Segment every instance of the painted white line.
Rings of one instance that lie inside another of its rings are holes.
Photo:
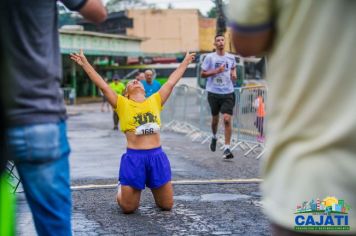
[[[252,178],[250,179],[224,179],[198,180],[178,180],[172,181],[173,184],[178,185],[186,185],[193,184],[191,185],[198,184],[233,184],[254,183],[259,183],[263,181],[262,179],[256,178]],[[73,190],[90,189],[111,188],[116,188],[118,184],[101,184],[97,185],[93,184],[88,184],[90,185],[86,185],[72,186],[71,189]]]

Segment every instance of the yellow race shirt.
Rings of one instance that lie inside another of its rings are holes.
[[[117,105],[115,110],[119,116],[120,124],[120,130],[123,132],[131,131],[135,131],[137,127],[149,123],[156,123],[159,127],[161,124],[160,117],[160,113],[162,109],[161,101],[161,97],[158,92],[147,98],[143,103],[136,102],[125,97],[120,95],[118,95]]]

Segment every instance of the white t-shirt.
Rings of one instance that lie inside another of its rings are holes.
[[[356,233],[356,64],[356,12],[356,1],[338,0],[300,0],[296,1],[268,0],[240,0],[230,2],[229,10],[230,20],[235,23],[234,30],[247,34],[268,29],[274,24],[276,34],[268,65],[268,110],[266,140],[266,151],[262,166],[264,181],[262,185],[265,212],[273,222],[291,229],[295,227],[294,216],[296,206],[305,201],[332,196],[345,201],[352,208],[349,212],[349,224],[352,230],[338,233]]]
[[[234,56],[226,52],[222,57],[215,52],[208,54],[205,58],[201,66],[202,70],[207,71],[219,68],[221,65],[225,65],[225,71],[207,78],[206,90],[213,93],[220,94],[228,94],[234,92],[234,87],[231,78],[231,70],[235,68],[236,62]]]

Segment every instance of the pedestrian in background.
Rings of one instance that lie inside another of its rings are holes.
[[[70,151],[66,133],[66,114],[63,93],[61,89],[62,70],[59,44],[58,25],[57,14],[58,16],[57,1],[53,0],[1,0],[0,5],[0,21],[2,32],[1,37],[7,36],[8,40],[5,50],[9,63],[10,99],[14,102],[6,114],[11,126],[7,129],[7,136],[10,152],[19,174],[26,197],[32,213],[35,226],[38,236],[46,235],[67,236],[72,235],[71,224],[71,197],[68,159]],[[81,15],[89,21],[102,22],[106,17],[106,11],[100,0],[61,0],[63,4],[72,11],[79,11]]]
[[[147,70],[144,72],[145,76],[145,80],[141,80],[141,82],[143,85],[145,89],[146,95],[146,97],[150,97],[150,96],[158,91],[161,87],[160,83],[153,78],[153,74],[152,70]]]
[[[266,114],[265,108],[264,93],[261,89],[258,89],[257,93],[257,97],[254,102],[253,106],[256,110],[256,119],[254,124],[257,129],[259,133],[259,134],[257,137],[257,141],[262,143],[265,141],[264,134],[264,118]]]
[[[141,72],[139,72],[136,79],[141,82],[145,80],[145,73]]]
[[[355,45],[356,39],[356,1],[346,0],[293,0],[278,1],[268,0],[241,0],[229,2],[228,14],[232,24],[233,38],[237,52],[244,56],[261,55],[268,52],[269,56],[267,81],[268,85],[268,116],[266,128],[266,151],[263,163],[263,181],[262,185],[264,209],[272,224],[273,235],[308,235],[307,232],[299,233],[294,231],[296,206],[306,201],[324,198],[331,195],[341,199],[353,209],[348,212],[348,224],[350,230],[334,232],[313,231],[313,235],[338,234],[356,235],[356,109],[352,109],[356,100],[356,49]]]
[[[118,95],[122,95],[124,90],[125,90],[125,85],[121,82],[119,80],[119,76],[115,74],[113,77],[113,81],[109,84],[109,87]],[[113,121],[114,125],[113,130],[118,130],[118,128],[119,118],[117,114],[113,109]],[[105,97],[105,94],[104,95]]]

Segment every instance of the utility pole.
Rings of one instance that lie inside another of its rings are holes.
[[[216,30],[216,34],[220,34],[224,35],[226,31],[226,18],[223,9],[223,1],[221,0],[215,0],[217,15]]]

